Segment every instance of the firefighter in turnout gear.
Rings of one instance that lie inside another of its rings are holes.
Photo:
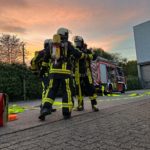
[[[81,52],[74,48],[70,42],[69,43],[68,38],[69,30],[65,28],[59,28],[56,35],[53,36],[53,42],[51,52],[48,52],[45,56],[44,62],[42,64],[42,70],[46,70],[47,67],[49,63],[49,59],[51,59],[50,70],[50,80],[48,88],[47,88],[45,96],[42,101],[42,109],[39,119],[44,120],[45,120],[45,116],[51,114],[51,112],[52,106],[56,96],[56,95],[60,85],[61,86],[63,95],[62,102],[62,112],[64,119],[68,119],[71,117],[71,113],[73,105],[72,98],[72,93],[71,88],[72,90],[71,73],[71,55],[73,55],[78,59],[86,56],[85,54]]]
[[[44,59],[46,52],[50,50],[48,49],[50,49],[52,44],[52,40],[50,39],[46,39],[44,42],[44,49],[40,51],[36,51],[35,54],[36,55],[32,58],[31,63],[31,69],[34,74],[40,76],[40,78],[42,85],[42,90],[43,88],[42,95],[42,99],[43,99],[46,92],[47,86],[48,88],[49,80],[49,73],[47,69],[43,75],[40,71],[42,66],[42,63]],[[57,109],[52,109],[52,112],[55,112],[56,110]]]
[[[90,63],[91,65],[91,60],[95,59],[94,56],[91,51],[87,49],[87,46],[84,42],[83,38],[79,36],[75,36],[74,39],[75,47],[77,48],[84,53],[87,54],[87,57],[76,61],[75,72],[76,91],[78,101],[78,105],[77,110],[80,111],[84,110],[83,94],[84,95],[90,96],[89,97],[91,101],[92,109],[94,111],[98,111],[98,108],[96,107],[97,103],[96,98],[97,97],[93,83],[91,68]]]

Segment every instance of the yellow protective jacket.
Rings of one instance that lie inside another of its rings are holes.
[[[96,58],[96,57],[90,50],[86,49],[82,50],[84,49],[80,49],[80,51],[82,51],[86,56],[86,58],[76,60],[75,65],[75,76],[87,76],[91,71],[91,60],[95,60]],[[78,74],[80,75],[77,75]]]
[[[52,50],[46,52],[46,54],[43,62],[42,65],[43,66],[45,67],[48,66],[49,62],[49,60],[51,60],[50,67],[50,75],[55,75],[55,77],[59,76],[60,75],[62,76],[63,74],[64,77],[69,75],[69,77],[72,73],[72,57],[73,55],[75,59],[80,59],[85,57],[85,54],[80,51],[77,49],[75,49],[71,43],[72,42],[68,42],[62,45],[64,46],[61,47],[60,54],[61,57],[60,58],[57,62],[57,64],[56,64],[54,59],[52,57]]]

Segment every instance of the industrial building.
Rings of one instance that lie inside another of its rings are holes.
[[[150,21],[148,21],[143,23],[142,23],[133,27],[134,33],[135,44],[136,50],[137,59],[138,67],[138,74],[141,84],[143,88],[150,88]]]

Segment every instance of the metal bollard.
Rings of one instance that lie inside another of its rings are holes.
[[[6,94],[2,93],[0,93],[0,126],[5,126],[7,124],[8,118],[8,96]]]

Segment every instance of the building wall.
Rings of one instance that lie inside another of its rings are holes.
[[[137,58],[138,63],[142,63],[145,62],[150,61],[150,21],[143,23],[136,26],[134,26],[134,35],[135,43]]]
[[[138,67],[138,72],[139,78],[141,82],[142,87],[145,88],[150,88],[150,21],[147,21],[147,22],[137,25],[133,27],[134,33],[135,44],[136,50],[137,59]]]
[[[141,72],[143,84],[144,89],[145,88],[150,88],[150,64],[148,65],[142,65],[141,68]]]

